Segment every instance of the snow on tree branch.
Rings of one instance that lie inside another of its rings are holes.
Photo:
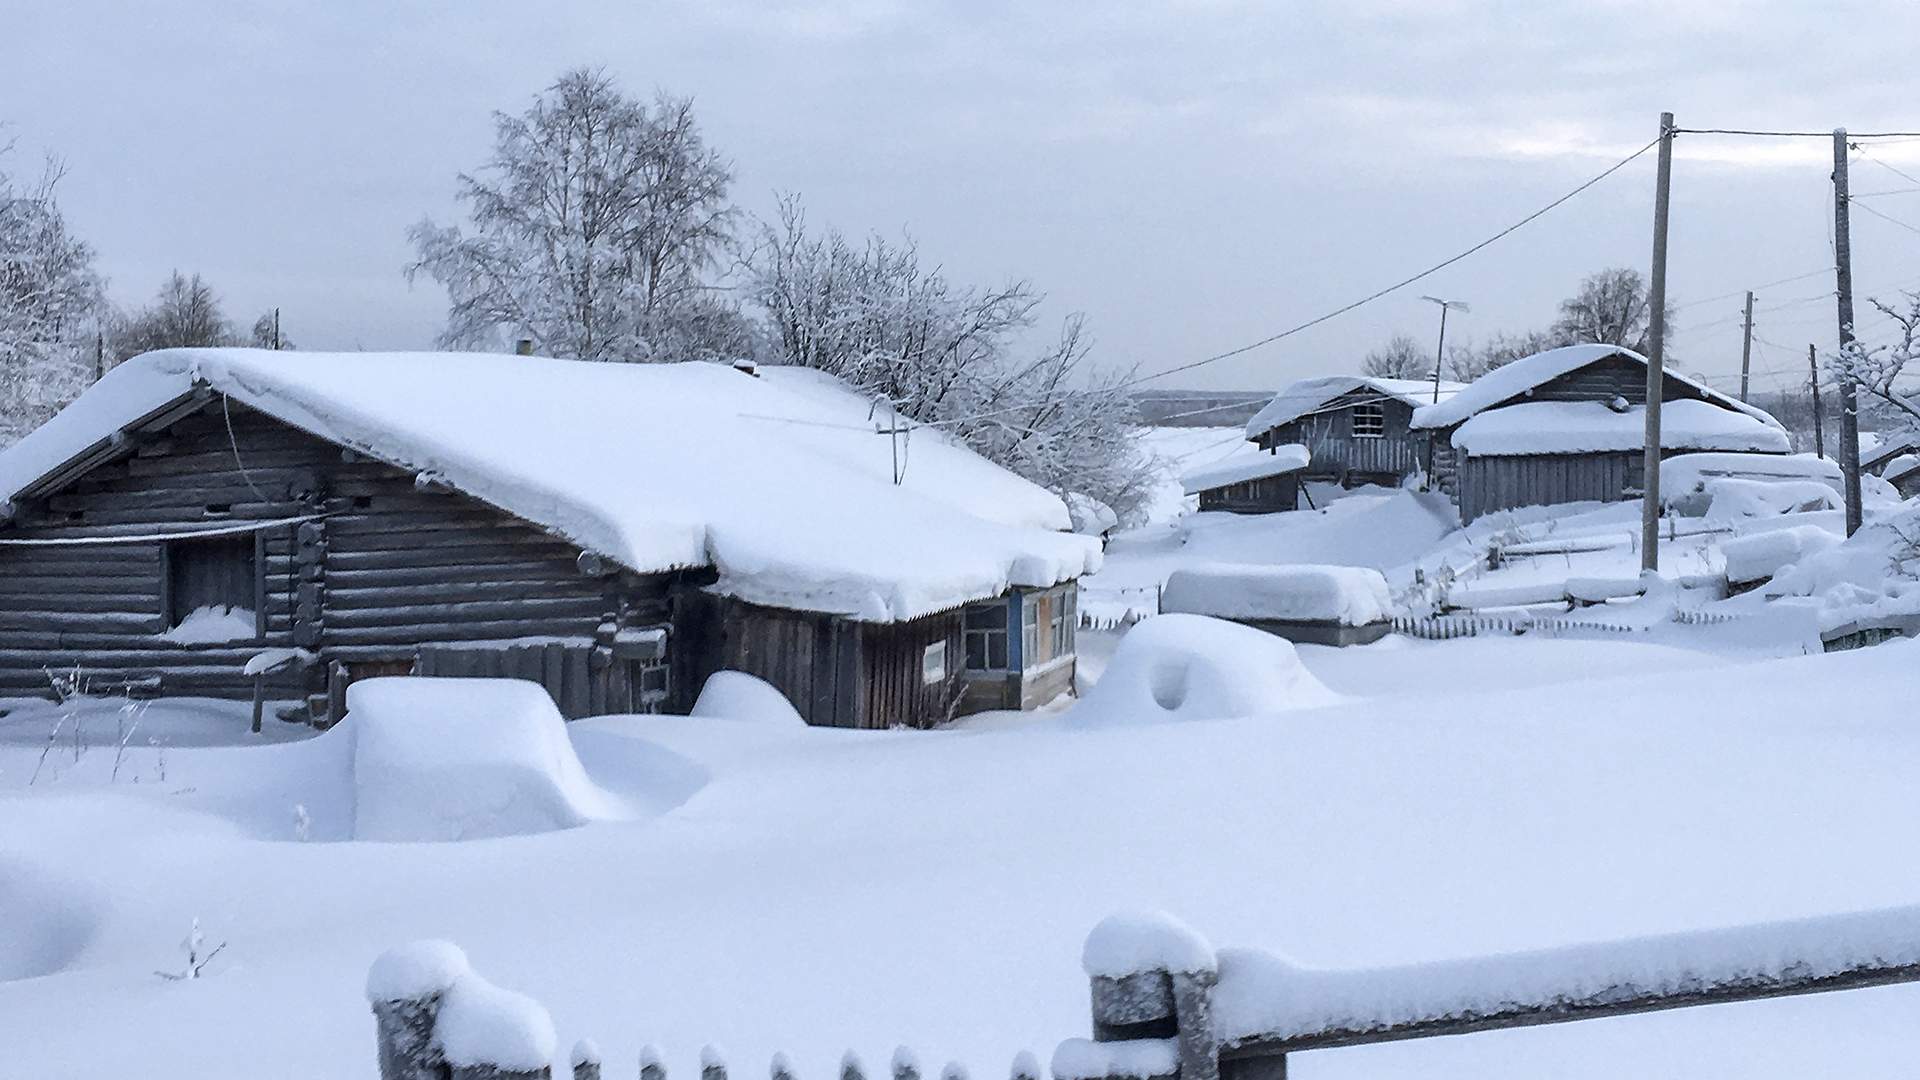
[[[103,304],[104,281],[94,268],[94,250],[70,232],[57,201],[57,189],[66,172],[60,160],[49,157],[38,180],[22,184],[0,168],[0,446],[7,445],[54,413],[89,384],[93,369],[91,350]],[[0,147],[3,156],[11,144]]]

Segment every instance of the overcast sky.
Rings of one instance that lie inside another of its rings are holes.
[[[71,223],[98,248],[118,302],[144,301],[172,268],[203,273],[243,321],[275,305],[303,348],[428,348],[441,323],[444,295],[404,281],[405,227],[425,215],[451,221],[454,174],[486,158],[492,109],[516,110],[570,65],[604,66],[631,91],[691,94],[711,141],[734,161],[740,204],[765,212],[777,190],[802,193],[815,219],[851,231],[908,229],[958,279],[986,282],[1025,276],[1047,293],[1046,318],[1086,313],[1103,363],[1157,370],[1261,338],[1386,285],[1506,226],[1653,138],[1662,108],[1685,126],[1920,130],[1920,3],[1369,2],[849,3],[264,3],[1,0],[0,114],[19,140],[14,169],[52,149],[72,168],[63,193]],[[1523,231],[1422,284],[1286,341],[1169,381],[1175,385],[1267,389],[1299,375],[1356,369],[1363,351],[1397,329],[1432,342],[1436,312],[1420,292],[1471,301],[1448,332],[1470,335],[1542,325],[1588,270],[1649,262],[1652,153]],[[1720,377],[1739,370],[1739,298],[1707,299],[1830,266],[1829,143],[1687,137],[1677,151],[1671,274],[1681,366]],[[1834,337],[1829,275],[1761,291],[1761,386],[1802,378],[1806,344]],[[1863,295],[1920,286],[1920,233],[1856,212],[1856,278]],[[1853,166],[1857,192],[1918,187],[1877,162],[1920,175],[1920,141],[1875,146]],[[1920,193],[1877,197],[1874,208],[1920,227]]]

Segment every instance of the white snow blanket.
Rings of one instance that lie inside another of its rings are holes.
[[[204,385],[302,429],[395,465],[433,477],[640,572],[713,565],[719,592],[762,604],[838,614],[875,622],[902,620],[1004,592],[1009,585],[1044,587],[1090,572],[1100,564],[1098,542],[1069,534],[1068,510],[1057,496],[992,464],[937,430],[920,428],[897,439],[904,474],[894,483],[895,444],[867,398],[815,371],[762,367],[757,377],[718,364],[602,364],[516,356],[451,353],[317,353],[218,349],[161,351],[138,357],[115,369],[58,416],[0,455],[0,499],[4,499],[136,420]]]
[[[1314,621],[1356,626],[1385,620],[1392,604],[1386,578],[1378,571],[1367,567],[1324,565],[1264,565],[1223,563],[1184,567],[1170,574],[1161,596],[1162,610],[1240,620]]]
[[[1305,669],[1289,641],[1262,631],[1218,619],[1188,614],[1168,614],[1147,619],[1128,629],[1098,681],[1067,714],[1075,724],[1100,726],[1258,715],[1343,701]]]
[[[1557,454],[1636,450],[1644,446],[1646,417],[1643,405],[1617,410],[1602,402],[1522,402],[1482,412],[1465,421],[1452,435],[1452,444],[1472,456]],[[1662,410],[1661,445],[1666,450],[1754,451],[1785,454],[1792,447],[1785,431],[1747,414],[1705,402],[1688,399],[1666,402]]]
[[[592,782],[575,753],[562,718],[543,687],[525,680],[384,677],[361,680],[348,687],[346,726],[352,741],[355,839],[379,841],[454,841],[551,831],[631,815],[627,807]]]
[[[1577,344],[1549,350],[1509,363],[1480,377],[1459,393],[1436,404],[1422,406],[1414,412],[1412,428],[1449,428],[1479,413],[1512,400],[1560,376],[1609,357],[1620,356],[1645,367],[1647,359],[1635,351],[1620,346],[1601,344]],[[1741,402],[1669,368],[1665,374],[1699,392],[1713,403],[1742,413],[1771,427],[1780,428],[1778,421],[1763,410]]]
[[[1920,509],[1908,509],[1867,523],[1854,535],[1835,545],[1817,545],[1793,562],[1779,568],[1764,591],[1768,597],[1803,597],[1815,607],[1818,623],[1823,632],[1843,628],[1849,624],[1920,617]]]
[[[1184,493],[1189,495],[1231,484],[1286,474],[1306,468],[1311,458],[1310,450],[1300,444],[1287,444],[1256,456],[1238,458],[1186,472],[1181,478]]]
[[[1704,491],[1707,480],[1721,477],[1760,481],[1816,481],[1827,485],[1835,492],[1841,491],[1842,475],[1839,465],[1832,460],[1808,454],[1788,454],[1724,452],[1683,453],[1663,460],[1660,467],[1660,482],[1663,496],[1677,496],[1685,493]]]
[[[1792,513],[1813,513],[1844,508],[1844,499],[1822,481],[1761,481],[1722,477],[1707,480],[1699,497],[1705,500],[1704,516],[1711,521],[1728,521],[1775,516]]]
[[[1721,546],[1728,581],[1735,584],[1745,584],[1769,579],[1780,569],[1809,555],[1830,549],[1840,544],[1842,537],[1827,529],[1814,525],[1799,525],[1786,528],[1774,529],[1728,539]]]
[[[1248,422],[1245,433],[1251,438],[1312,413],[1336,399],[1357,392],[1372,400],[1394,399],[1416,407],[1435,403],[1437,386],[1433,380],[1379,378],[1361,375],[1336,375],[1297,380],[1281,391]],[[1438,384],[1438,401],[1444,402],[1466,388],[1466,384],[1442,380]]]
[[[1106,503],[1085,493],[1071,492],[1064,497],[1070,516],[1072,532],[1091,536],[1104,536],[1119,525],[1118,514]]]

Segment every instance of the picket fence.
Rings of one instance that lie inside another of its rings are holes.
[[[1066,1038],[1054,1049],[1051,1080],[1285,1080],[1291,1054],[1710,1005],[1920,982],[1920,907],[1905,907],[1541,950],[1498,957],[1342,972],[1302,970],[1272,956],[1236,949],[1233,971],[1192,929],[1161,913],[1110,918],[1094,929],[1087,946],[1092,1038]],[[471,974],[457,948],[435,941],[424,946],[452,951],[462,969],[437,982],[417,978],[398,990],[390,980],[369,979],[381,1080],[552,1080],[551,1064],[528,1058],[550,1056],[554,1029],[543,1007]],[[595,1045],[583,1039],[570,1056],[572,1080],[612,1080]],[[904,1047],[894,1055],[889,1080],[923,1080],[915,1055]],[[670,1080],[658,1054],[649,1048],[639,1054],[638,1080]],[[1024,1052],[1014,1058],[1008,1080],[1043,1080],[1038,1059]],[[700,1080],[728,1080],[728,1065],[710,1048],[702,1054]],[[443,1004],[461,998],[460,1038],[441,1033]],[[838,1080],[867,1080],[868,1073],[851,1051],[842,1060]],[[769,1069],[770,1080],[799,1080],[787,1056],[775,1054]],[[427,969],[402,949],[375,963],[376,973],[395,956],[415,973]],[[967,1069],[955,1062],[942,1069],[940,1080],[967,1080]],[[475,1038],[475,1016],[498,1022]],[[473,1047],[521,1047],[478,1053]]]

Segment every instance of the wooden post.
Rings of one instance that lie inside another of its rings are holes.
[[[251,732],[257,735],[262,733],[263,727],[263,715],[265,692],[265,672],[256,674],[253,678],[253,688],[251,710]]]
[[[1854,337],[1854,318],[1851,271],[1847,136],[1844,128],[1836,128],[1833,133],[1835,224],[1834,245],[1837,291],[1838,344],[1843,363],[1840,385],[1841,402],[1840,463],[1844,477],[1846,535],[1851,536],[1861,527],[1862,517],[1857,404],[1850,363]]]
[[[769,1076],[771,1080],[796,1080],[791,1060],[785,1052],[776,1052],[771,1059]]]
[[[1664,385],[1664,347],[1668,233],[1674,118],[1672,112],[1662,112],[1660,120],[1652,260],[1649,285],[1649,338],[1647,364],[1645,442],[1643,456],[1642,571],[1658,570],[1658,522],[1660,514],[1661,408]]]
[[[1172,972],[1157,969],[1120,977],[1092,976],[1091,983],[1094,1041],[1108,1042],[1147,1038],[1173,1038],[1177,1047],[1179,1080],[1220,1080],[1218,1049],[1211,1018],[1211,995],[1217,977],[1214,972]]]
[[[1745,309],[1743,327],[1743,340],[1740,391],[1740,400],[1744,403],[1749,401],[1750,379],[1750,358],[1752,341],[1754,293],[1749,289],[1745,295]]]
[[[572,1049],[571,1062],[573,1080],[602,1080],[602,1058],[597,1046],[591,1039],[580,1039]]]
[[[376,1022],[377,1057],[380,1080],[446,1080],[447,1065],[433,1034],[444,996],[455,980],[467,970],[466,959],[457,947],[444,942],[424,942],[385,953],[371,966],[366,993]]]
[[[710,1044],[702,1048],[701,1057],[701,1080],[727,1080],[727,1067],[722,1053],[719,1048]]]
[[[1023,1050],[1016,1054],[1011,1064],[1009,1080],[1043,1080],[1043,1078],[1038,1060],[1031,1052]]]
[[[667,1080],[667,1072],[658,1049],[649,1043],[642,1047],[640,1054],[640,1080]]]
[[[897,1047],[891,1061],[891,1070],[892,1080],[920,1080],[921,1072],[917,1057],[911,1049],[903,1045]]]
[[[1810,383],[1812,398],[1814,431],[1816,443],[1816,456],[1824,458],[1823,422],[1820,399],[1819,376],[1815,346],[1809,343],[1808,354],[1810,373]]]
[[[841,1059],[839,1075],[841,1080],[866,1080],[864,1067],[859,1057],[853,1050],[849,1049]]]

